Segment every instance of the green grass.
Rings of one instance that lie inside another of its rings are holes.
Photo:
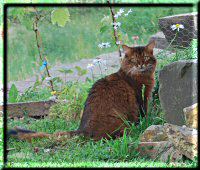
[[[144,119],[143,119],[138,127],[135,127],[133,124],[129,126],[127,135],[124,135],[123,137],[113,140],[101,140],[97,142],[92,141],[91,139],[87,139],[81,136],[76,136],[72,138],[63,138],[62,142],[59,142],[54,139],[36,139],[29,143],[25,141],[19,141],[16,139],[10,138],[8,141],[8,148],[14,148],[8,154],[8,162],[7,167],[193,167],[197,166],[197,162],[189,161],[185,161],[173,164],[174,163],[165,163],[157,161],[150,160],[147,158],[141,158],[136,150],[138,142],[138,138],[142,132],[143,133],[146,128],[146,123]],[[73,130],[77,129],[80,120],[72,121],[68,121],[62,118],[51,119],[49,118],[38,120],[33,119],[25,117],[23,120],[8,120],[8,127],[10,128],[16,126],[20,126],[29,129],[33,130],[46,132],[51,133],[59,131],[66,131]],[[149,126],[152,124],[163,124],[162,113],[158,112],[152,111],[150,119]],[[40,150],[36,153],[34,150],[35,146]]]
[[[118,162],[133,162],[138,159],[138,153],[134,150],[136,149],[139,135],[146,129],[146,123],[144,118],[139,127],[135,128],[134,124],[129,126],[129,134],[115,140],[103,140],[95,142],[90,139],[86,139],[81,136],[65,139],[61,142],[58,143],[55,139],[47,139],[35,140],[31,143],[14,139],[10,139],[8,142],[8,148],[15,148],[8,153],[8,165],[13,167],[18,166],[27,166],[27,161],[30,166],[41,166],[40,162],[44,162],[44,166],[83,166],[87,165],[83,162],[97,162],[92,164],[88,164],[88,166],[112,166]],[[68,131],[77,129],[80,122],[80,113],[84,106],[84,104],[90,88],[93,83],[89,81],[85,83],[67,83],[58,98],[62,100],[64,99],[68,100],[68,104],[59,103],[53,106],[50,111],[50,117],[38,120],[32,119],[25,116],[23,120],[8,120],[8,128],[12,128],[18,126],[37,131],[52,133],[59,131]],[[164,122],[162,113],[159,106],[156,111],[154,108],[150,107],[151,108],[149,120],[149,124],[163,124]],[[33,100],[33,92],[30,92],[26,94],[26,101]],[[35,154],[34,150],[35,146],[39,148],[39,152]],[[74,116],[78,111],[78,118],[74,120]],[[125,166],[125,164],[120,164],[117,166]],[[42,96],[46,96],[44,90]],[[76,100],[74,100],[74,95],[76,95]],[[25,97],[21,96],[21,100]],[[20,165],[17,162],[21,161]],[[134,163],[129,166],[134,166]],[[38,99],[34,97],[34,99]],[[49,150],[49,152],[45,151]]]
[[[33,167],[80,167],[84,168],[99,167],[111,167],[116,168],[120,167],[135,168],[144,168],[148,167],[150,168],[154,167],[163,168],[173,168],[177,167],[184,168],[193,168],[197,166],[197,164],[191,163],[186,164],[184,163],[169,163],[169,164],[161,162],[145,161],[141,159],[136,159],[131,162],[103,162],[97,161],[93,162],[82,162],[68,163],[64,162],[60,163],[50,163],[52,162],[45,163],[41,162],[43,163],[32,162],[16,163],[8,164],[7,167],[26,167],[24,168]]]
[[[105,49],[99,49],[97,45],[102,42],[111,42],[113,39],[113,32],[111,26],[108,31],[101,34],[99,30],[102,25],[101,20],[105,15],[110,15],[108,8],[84,8],[86,9],[78,8],[69,9],[71,16],[71,21],[62,28],[51,24],[46,20],[39,23],[39,29],[41,34],[44,54],[46,54],[50,65],[53,65],[57,63],[70,63],[85,58],[92,58],[100,54],[115,51],[117,50],[113,43],[111,48]],[[22,80],[29,77],[35,73],[39,73],[39,68],[41,64],[39,60],[38,51],[36,45],[35,36],[33,30],[27,30],[24,25],[16,24],[11,24],[8,39],[8,80]],[[121,28],[119,32],[121,37],[126,44],[133,44],[132,36],[137,34],[140,38],[138,44],[142,45],[147,43],[152,35],[159,31],[158,20],[161,17],[182,13],[187,13],[192,11],[192,8],[179,8],[171,7],[173,8],[137,7],[132,7],[133,13],[126,19],[118,19],[122,24]]]

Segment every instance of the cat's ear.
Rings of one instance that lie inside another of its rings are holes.
[[[147,50],[149,51],[153,51],[153,49],[154,49],[156,44],[155,40],[151,41],[146,47]]]
[[[124,51],[125,54],[127,55],[131,53],[132,48],[127,46],[128,45],[122,45],[122,47]]]

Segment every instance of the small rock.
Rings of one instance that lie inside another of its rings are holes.
[[[182,160],[183,156],[179,150],[178,150],[173,146],[171,146],[168,150],[164,152],[160,155],[159,160],[163,162],[168,162],[168,161],[172,162],[176,162]]]
[[[169,45],[168,41],[166,39],[164,34],[162,33],[164,32],[157,32],[156,34],[151,37],[150,38],[149,42],[152,42],[154,39],[156,41],[156,45],[155,48],[164,49]]]
[[[169,161],[169,159],[170,157],[170,161],[176,162],[174,161],[180,161],[182,159],[182,155],[174,146],[172,142],[168,141],[161,141],[159,142],[141,142],[138,147],[137,149],[140,153],[140,156],[149,158],[155,160],[159,160],[165,162]]]
[[[163,141],[167,141],[168,139],[167,135],[164,130],[164,126],[162,125],[153,125],[149,127],[148,127],[140,137],[140,141],[143,142],[154,142]]]
[[[197,129],[198,127],[198,104],[196,103],[191,106],[184,108],[183,110],[185,117],[186,124],[188,127]]]
[[[197,141],[198,137],[198,134],[196,129],[188,128],[189,127],[184,128],[180,126],[170,124],[166,123],[164,126],[165,131],[168,137],[170,142],[172,142],[177,149],[184,155],[188,158],[192,160],[193,160],[196,155],[197,157],[197,151],[198,145]]]

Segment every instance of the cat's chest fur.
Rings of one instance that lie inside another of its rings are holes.
[[[79,129],[80,130],[87,132],[88,135],[90,132],[94,132],[98,133],[98,136],[102,134],[114,131],[116,127],[120,127],[123,123],[123,119],[132,121],[132,122],[136,121],[135,119],[138,115],[138,106],[137,102],[135,89],[133,85],[135,83],[131,79],[124,77],[123,73],[117,72],[106,77],[96,82],[91,89],[87,99],[85,105],[84,111]]]

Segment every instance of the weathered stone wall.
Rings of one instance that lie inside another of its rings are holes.
[[[162,32],[164,33],[165,37],[169,43],[173,40],[173,41],[172,45],[178,47],[188,47],[190,44],[192,40],[197,38],[197,13],[189,13],[185,14],[182,14],[164,17],[159,19],[159,26]],[[172,30],[171,26],[176,24],[180,24],[184,26],[184,29],[180,28],[178,32],[177,30],[178,29]],[[175,35],[177,37],[174,39]]]
[[[159,73],[159,97],[161,105],[162,108],[165,114],[165,118],[169,124],[170,123],[177,125],[185,125],[185,122],[183,108],[187,107],[197,102],[197,60],[183,60],[175,62],[165,66]]]

